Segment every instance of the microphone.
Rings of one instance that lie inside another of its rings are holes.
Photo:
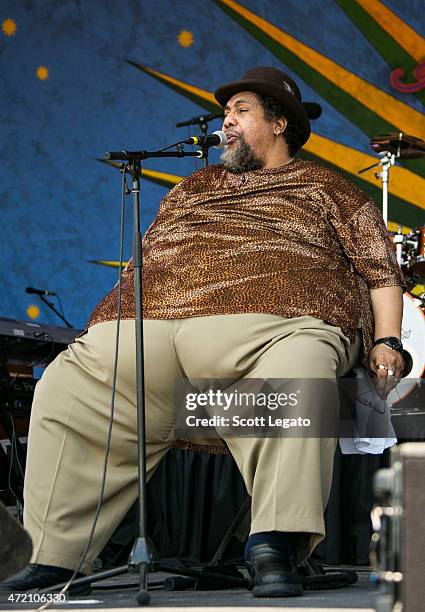
[[[25,287],[25,292],[29,294],[35,294],[41,296],[49,295],[50,296],[54,296],[58,295],[54,292],[53,292],[46,290],[38,289],[31,287]]]
[[[308,118],[313,120],[318,118],[320,117],[322,113],[322,109],[320,105],[316,103],[312,102],[303,102],[302,104],[307,114]]]
[[[185,144],[194,145],[199,145],[205,148],[213,147],[218,148],[223,148],[227,143],[227,138],[224,132],[218,130],[208,135],[194,136],[180,142]]]

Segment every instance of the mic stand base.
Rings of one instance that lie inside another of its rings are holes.
[[[153,570],[154,561],[157,557],[157,553],[154,545],[152,541],[149,537],[141,537],[139,536],[134,543],[128,559],[128,571],[139,571],[139,584],[140,588],[136,598],[139,605],[148,605],[150,602],[150,596],[148,593],[148,572]]]
[[[210,590],[215,590],[218,588],[233,588],[249,588],[249,580],[243,578],[243,575],[228,575],[220,572],[220,568],[208,567],[201,569],[194,569],[187,567],[181,567],[159,563],[155,563],[149,569],[150,571],[167,573],[175,575],[176,574],[196,579],[208,580],[213,582],[217,585]],[[127,564],[113,569],[101,571],[89,576],[82,577],[73,581],[72,586],[78,586],[91,585],[97,582],[122,575],[137,572],[139,568],[132,568]],[[150,602],[150,595],[147,590],[140,589],[136,595],[136,599],[140,605],[148,605]],[[38,590],[40,594],[44,593],[59,592],[67,583],[62,583],[43,589]]]

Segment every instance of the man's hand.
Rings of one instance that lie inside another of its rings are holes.
[[[380,288],[371,289],[370,292],[375,323],[374,338],[377,339],[387,337],[401,338],[401,326],[403,307],[403,297],[402,288],[398,286],[389,286]],[[375,380],[377,391],[381,398],[385,399],[390,391],[395,387],[402,375],[404,367],[402,355],[384,344],[378,344],[371,350],[369,361],[369,369],[377,375]]]
[[[371,350],[369,361],[369,367],[372,372],[376,374],[376,388],[378,393],[381,398],[385,399],[390,392],[398,383],[402,375],[404,367],[404,363],[402,355],[397,351],[391,349],[384,344],[379,344]]]

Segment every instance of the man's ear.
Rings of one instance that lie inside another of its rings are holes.
[[[274,132],[278,134],[282,134],[285,130],[288,124],[288,120],[283,116],[278,118],[275,122]]]

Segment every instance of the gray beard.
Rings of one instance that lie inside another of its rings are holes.
[[[264,166],[264,161],[257,156],[251,146],[246,141],[243,136],[241,136],[239,146],[234,150],[227,149],[221,154],[220,159],[222,162],[225,169],[231,173],[240,174],[244,172],[262,169]]]

